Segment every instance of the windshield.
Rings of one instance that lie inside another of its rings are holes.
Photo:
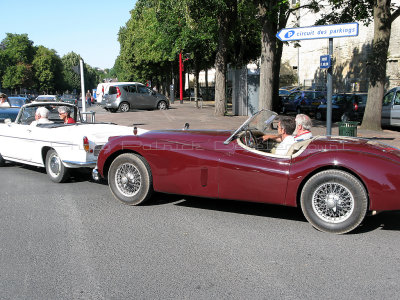
[[[267,110],[262,110],[252,116],[248,119],[224,142],[224,144],[228,144],[234,137],[235,136],[242,131],[249,130],[247,129],[256,130],[261,132],[265,132],[269,127],[269,126],[277,116],[277,113]]]

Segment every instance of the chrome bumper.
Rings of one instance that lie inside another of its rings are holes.
[[[98,161],[89,161],[85,162],[73,161],[63,160],[63,163],[69,165],[71,165],[73,167],[89,167],[94,168],[96,166],[97,162]]]
[[[100,176],[97,170],[98,169],[93,169],[92,172],[92,176],[93,180],[98,181],[100,180]]]

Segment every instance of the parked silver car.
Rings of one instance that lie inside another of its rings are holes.
[[[382,109],[382,117],[381,122],[383,126],[400,126],[400,87],[396,87],[387,92],[383,98]]]
[[[107,92],[106,92],[100,105],[105,109],[110,111],[115,112],[119,110],[122,112],[126,112],[132,109],[159,109],[164,110],[169,108],[170,103],[167,97],[152,90],[144,85],[140,83],[119,83],[121,84],[110,85]]]

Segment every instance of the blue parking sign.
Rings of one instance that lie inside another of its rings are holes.
[[[331,67],[331,56],[329,55],[323,55],[321,56],[320,57],[320,68],[327,69]]]

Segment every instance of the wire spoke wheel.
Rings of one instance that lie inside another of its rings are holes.
[[[354,209],[354,200],[353,196],[349,190],[344,186],[340,184],[336,183],[326,183],[317,188],[312,197],[312,205],[314,212],[320,216],[325,221],[333,223],[337,223],[345,221],[352,213]]]
[[[127,197],[131,197],[137,194],[140,189],[142,179],[140,174],[137,168],[132,164],[128,163],[124,163],[117,168],[115,178],[115,183],[118,188],[123,195]]]
[[[108,181],[111,191],[116,198],[126,204],[131,205],[139,205],[149,199],[153,191],[151,170],[149,164],[142,156],[131,153],[124,153],[115,158],[110,167],[108,174]]]
[[[359,226],[365,217],[368,206],[368,195],[365,188],[358,178],[347,172],[340,170],[331,169],[319,172],[314,175],[307,180],[301,192],[300,199],[301,208],[306,219],[318,230],[340,234],[347,233]]]

